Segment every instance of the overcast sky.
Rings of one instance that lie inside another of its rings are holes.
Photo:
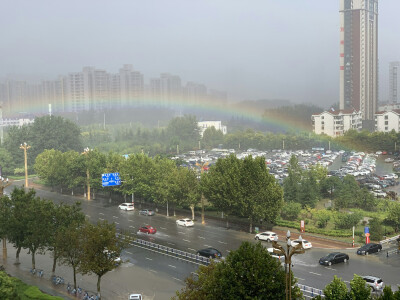
[[[0,18],[0,78],[4,79],[7,75],[37,77],[45,79],[52,79],[59,75],[79,71],[85,66],[93,66],[114,73],[125,63],[129,63],[145,75],[145,82],[163,72],[168,72],[179,75],[184,83],[191,81],[202,83],[211,88],[227,91],[230,99],[288,99],[294,102],[309,102],[327,105],[338,102],[339,74],[339,0],[133,0],[2,0]],[[381,99],[386,101],[388,61],[400,60],[400,0],[382,0],[379,4],[379,46]]]

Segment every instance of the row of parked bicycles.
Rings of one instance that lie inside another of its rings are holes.
[[[99,296],[95,295],[89,295],[88,291],[83,291],[79,286],[75,289],[69,282],[67,285],[67,291],[68,293],[77,297],[83,300],[100,300]],[[51,278],[52,283],[56,285],[60,285],[64,284],[65,280],[60,276],[54,275]],[[30,269],[30,273],[39,277],[43,277],[44,273],[42,269],[36,269],[32,268],[34,269]]]

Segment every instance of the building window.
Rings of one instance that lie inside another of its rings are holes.
[[[388,125],[388,121],[385,121],[385,125]]]
[[[386,125],[385,130],[386,131],[388,131],[388,127]]]
[[[321,119],[324,119],[324,116],[321,116]]]
[[[385,120],[388,120],[388,115],[385,115]]]

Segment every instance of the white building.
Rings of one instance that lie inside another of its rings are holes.
[[[350,110],[340,110],[338,111],[325,111],[320,114],[312,115],[312,119],[313,129],[316,134],[325,134],[329,136],[335,137],[343,135],[347,130],[354,129],[358,131],[362,129],[362,114],[360,111]]]
[[[400,132],[400,112],[399,108],[391,111],[385,111],[377,112],[375,115],[375,130],[381,132],[390,132],[391,130],[395,130],[396,132]]]
[[[202,122],[198,122],[199,132],[202,138],[206,129],[209,128],[213,127],[217,130],[221,131],[224,135],[227,134],[227,128],[224,124],[223,126],[221,121],[200,121]]]
[[[378,78],[378,61],[377,57],[378,51],[378,0],[340,0],[340,110],[346,110],[351,109],[361,111],[363,120],[369,120],[368,124],[373,123],[375,113],[377,104]]]
[[[399,91],[400,85],[400,73],[399,75],[400,67],[400,62],[398,61],[396,62],[391,62],[389,66],[389,102],[392,103],[400,103],[400,95],[398,89]]]

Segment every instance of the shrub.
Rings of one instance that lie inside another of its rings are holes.
[[[361,218],[361,215],[358,213],[349,214],[347,213],[337,213],[334,218],[334,223],[336,228],[343,229],[350,229],[358,224]]]
[[[285,202],[282,208],[281,213],[281,217],[286,220],[295,220],[299,217],[298,216],[301,209],[301,205],[300,203],[290,202]]]

